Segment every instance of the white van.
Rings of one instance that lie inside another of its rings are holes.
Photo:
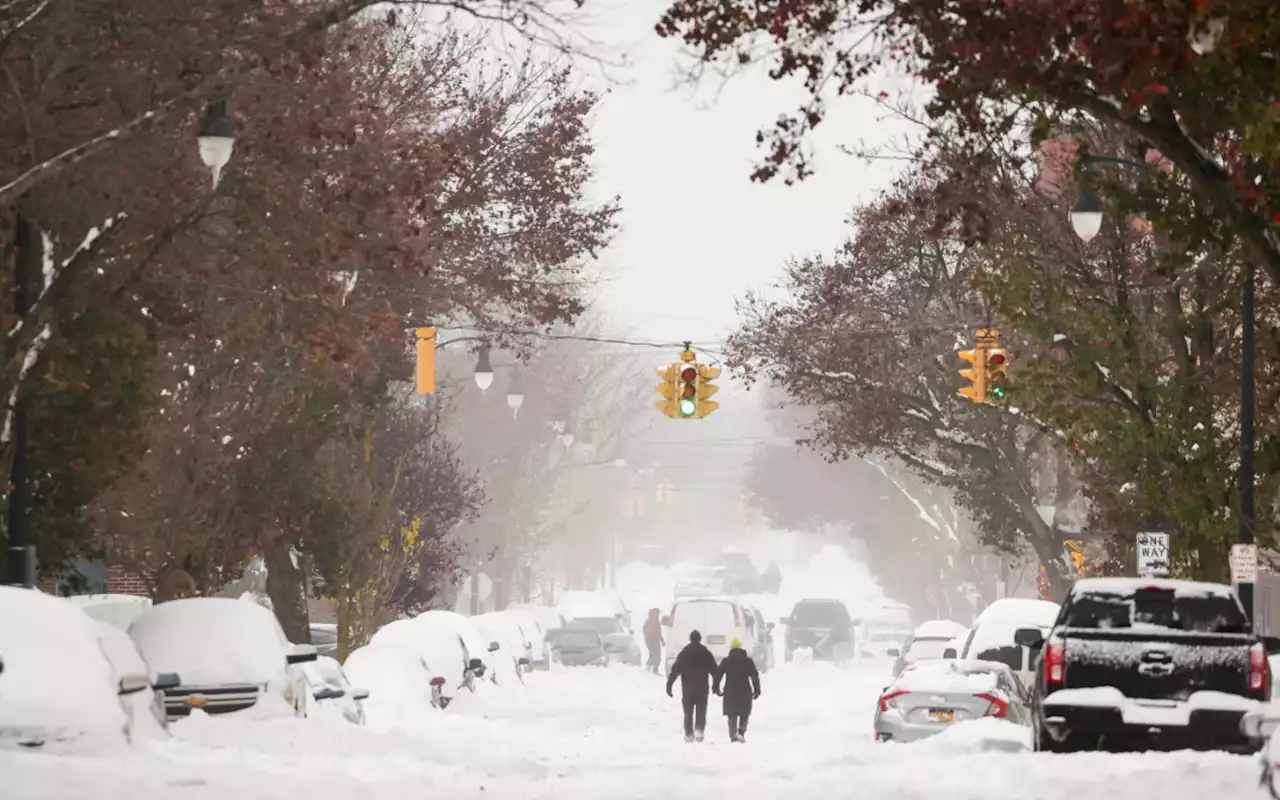
[[[667,649],[667,671],[680,651],[688,643],[690,634],[694,629],[701,633],[703,643],[719,661],[727,656],[730,649],[730,642],[735,638],[739,639],[747,652],[751,653],[754,646],[754,638],[749,632],[747,624],[747,612],[736,600],[725,597],[690,597],[677,600],[672,607],[671,614],[663,621],[669,630],[666,635]]]

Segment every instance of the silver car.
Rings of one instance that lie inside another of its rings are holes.
[[[1001,663],[973,660],[928,660],[909,666],[884,691],[878,702],[874,724],[876,741],[913,742],[936,734],[958,722],[986,717],[1000,718],[1024,726],[1031,726],[1031,715],[1025,691],[1009,667]]]

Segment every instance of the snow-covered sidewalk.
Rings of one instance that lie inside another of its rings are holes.
[[[717,698],[712,698],[706,743],[686,744],[681,736],[679,702],[663,694],[663,679],[630,667],[566,669],[531,675],[526,688],[505,692],[501,704],[467,703],[429,714],[407,727],[387,727],[374,718],[366,729],[330,719],[253,721],[205,717],[177,723],[174,739],[116,758],[60,757],[38,752],[0,753],[0,780],[6,800],[49,799],[137,800],[144,797],[201,800],[371,800],[410,797],[587,799],[817,796],[827,798],[946,798],[950,800],[1075,800],[1104,791],[1110,797],[1202,800],[1206,797],[1260,798],[1255,759],[1224,754],[1050,755],[1017,752],[1019,733],[991,720],[913,745],[881,745],[871,739],[872,708],[887,679],[884,668],[845,672],[823,663],[792,663],[766,674],[745,745],[729,744]]]

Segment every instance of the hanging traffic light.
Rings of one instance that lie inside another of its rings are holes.
[[[656,373],[664,381],[656,385],[656,391],[663,396],[663,400],[655,401],[654,405],[660,411],[670,418],[680,418],[678,407],[679,385],[679,376],[681,365],[677,363],[673,363],[664,368],[657,368]]]
[[[959,370],[959,375],[971,383],[957,392],[974,403],[982,403],[986,401],[985,367],[986,363],[982,350],[967,350],[958,352],[959,357],[970,364],[970,368]]]
[[[1005,350],[997,347],[985,349],[985,381],[988,394],[986,402],[995,403],[1001,403],[1007,398],[1008,392],[1006,380],[1007,366],[1007,355]]]
[[[679,373],[679,398],[678,411],[682,418],[694,417],[698,410],[698,385],[699,373],[696,365],[690,362],[683,365]]]

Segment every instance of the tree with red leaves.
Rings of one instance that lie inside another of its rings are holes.
[[[1275,282],[1280,282],[1280,108],[1275,87],[1280,21],[1273,0],[1037,0],[806,0],[756,3],[743,0],[675,0],[657,27],[658,35],[683,39],[705,61],[735,65],[764,62],[774,79],[802,78],[810,98],[797,113],[783,117],[768,138],[769,154],[753,177],[763,181],[781,173],[794,181],[810,172],[803,139],[821,121],[831,96],[867,91],[867,79],[884,69],[903,70],[935,90],[927,110],[936,127],[930,134],[981,163],[990,157],[990,143],[1034,126],[1042,137],[1052,127],[1076,130],[1098,124],[1113,124],[1157,150],[1177,168],[1160,196],[1149,198],[1145,211],[1156,213],[1162,203],[1188,193],[1194,203],[1197,228],[1223,242],[1239,236]]]

